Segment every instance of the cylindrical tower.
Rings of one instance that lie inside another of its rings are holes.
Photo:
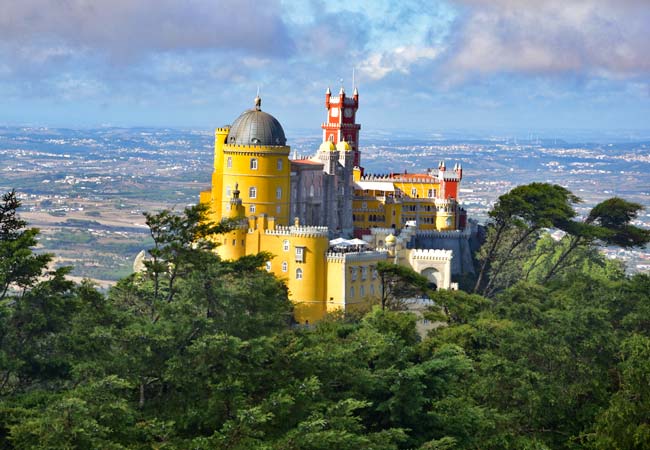
[[[231,195],[232,190],[237,183],[241,192],[240,196],[247,215],[256,215],[265,214],[276,219],[278,225],[288,225],[290,196],[290,165],[289,161],[290,147],[286,145],[286,138],[281,125],[272,115],[261,111],[261,101],[258,96],[255,100],[255,108],[244,112],[232,125],[223,145],[222,160],[219,164],[223,169],[221,198],[223,210]]]

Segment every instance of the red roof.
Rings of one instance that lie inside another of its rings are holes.
[[[322,166],[324,164],[316,161],[305,159],[303,160],[291,160],[291,163],[294,164],[314,165],[318,165]]]

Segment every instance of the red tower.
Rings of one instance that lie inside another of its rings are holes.
[[[345,92],[342,86],[338,97],[333,97],[329,88],[327,90],[325,96],[325,105],[328,112],[327,121],[322,124],[323,134],[323,142],[328,140],[336,144],[341,141],[346,141],[350,146],[353,153],[353,162],[354,166],[360,166],[360,152],[358,147],[360,124],[356,124],[356,114],[359,103],[359,97],[357,89],[355,87],[352,98],[346,97]]]

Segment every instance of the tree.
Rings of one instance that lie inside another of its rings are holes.
[[[14,190],[2,195],[0,203],[0,303],[7,296],[9,289],[13,286],[18,289],[25,289],[34,284],[39,276],[43,274],[52,259],[52,254],[34,254],[32,249],[37,243],[36,237],[40,231],[36,228],[25,229],[27,223],[18,216],[17,211],[21,204]]]
[[[555,260],[549,267],[541,281],[545,283],[555,276],[562,268],[566,266],[570,256],[580,247],[590,247],[600,243],[625,248],[642,247],[650,242],[650,231],[630,224],[644,207],[640,204],[613,197],[598,204],[592,209],[586,219],[582,222],[569,221],[561,225],[567,233],[566,244]]]
[[[169,210],[164,210],[156,214],[145,213],[146,223],[150,230],[151,236],[154,242],[154,247],[148,251],[152,258],[144,263],[148,273],[153,281],[153,301],[159,301],[161,294],[161,288],[166,290],[166,300],[171,301],[175,293],[175,284],[177,277],[192,268],[193,260],[202,251],[211,251],[216,245],[209,237],[215,234],[220,234],[231,230],[238,224],[234,221],[228,220],[217,223],[210,221],[208,217],[209,207],[202,203],[184,209],[183,213],[179,214]]]
[[[506,194],[502,195],[489,213],[491,221],[489,225],[488,239],[484,245],[486,247],[481,258],[481,264],[474,288],[475,293],[491,293],[492,285],[501,272],[508,263],[511,255],[519,246],[544,228],[560,227],[577,215],[572,205],[582,201],[562,186],[545,183],[532,183],[516,187]],[[508,232],[513,230],[518,230],[516,236],[502,248],[504,238]],[[489,269],[491,278],[485,283],[483,283]],[[495,258],[499,252],[499,259]]]
[[[402,310],[406,309],[407,302],[417,297],[427,296],[430,291],[428,279],[407,267],[382,261],[377,264],[377,271],[380,281],[380,301],[381,309],[398,310]]]

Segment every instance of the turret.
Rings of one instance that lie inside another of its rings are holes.
[[[328,111],[330,107],[331,91],[329,87],[328,87],[325,94],[325,104],[327,110],[328,108]]]
[[[462,166],[460,163],[458,163],[455,168],[455,171],[460,181],[462,179],[462,175],[463,171]]]
[[[355,104],[355,105],[358,109],[359,98],[359,95],[358,90],[355,86],[353,93],[353,97]]]
[[[245,217],[245,209],[243,206],[241,198],[239,197],[240,193],[238,187],[240,186],[236,182],[234,191],[232,192],[232,196],[230,200],[230,211],[229,218],[241,218]]]

